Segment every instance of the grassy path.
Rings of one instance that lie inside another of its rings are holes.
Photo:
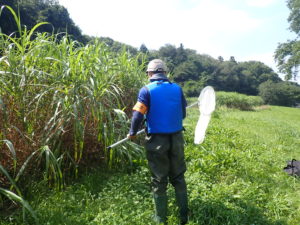
[[[220,109],[214,115],[210,124],[205,142],[197,147],[193,143],[193,130],[198,119],[198,109],[191,109],[185,122],[186,132],[186,155],[188,170],[186,176],[189,192],[189,202],[191,211],[190,224],[212,224],[216,225],[229,224],[244,225],[248,224],[275,225],[293,225],[300,224],[300,180],[286,175],[282,170],[288,160],[295,158],[300,159],[300,110],[296,109],[280,107],[272,107],[262,110],[241,112],[237,110]],[[37,212],[39,216],[41,224],[53,225],[62,224],[68,225],[81,224],[97,225],[116,224],[151,224],[152,206],[152,201],[149,183],[149,175],[145,160],[136,164],[130,172],[113,172],[109,173],[98,171],[90,172],[81,178],[73,185],[68,187],[62,192],[49,191],[44,188],[34,188],[35,192],[30,203]],[[174,191],[169,189],[169,224],[178,224],[176,206],[174,199]],[[0,220],[0,224],[22,224],[20,215],[12,215],[10,223],[8,218]]]
[[[214,116],[205,142],[200,148],[189,145],[187,155],[191,157],[188,179],[195,176],[191,168],[195,168],[195,172],[201,171],[207,180],[199,177],[200,182],[211,189],[204,191],[199,188],[198,192],[194,191],[201,185],[196,185],[190,190],[201,196],[203,209],[196,208],[197,213],[202,214],[195,224],[300,224],[300,203],[299,180],[286,176],[282,170],[288,160],[295,158],[300,159],[300,109],[277,107],[272,107],[262,110],[253,111],[219,110]],[[193,120],[193,115],[187,118]],[[186,124],[193,124],[190,120]]]

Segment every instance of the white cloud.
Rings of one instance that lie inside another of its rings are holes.
[[[82,29],[83,33],[96,36],[109,37],[121,42],[137,47],[144,43],[150,49],[156,49],[167,44],[172,44],[178,46],[182,42],[184,47],[193,49],[202,54],[208,54],[216,58],[222,55],[226,60],[231,56],[235,57],[237,61],[245,61],[254,60],[263,62],[277,71],[273,56],[274,49],[265,48],[264,41],[268,39],[259,39],[258,36],[269,35],[273,35],[269,38],[276,38],[275,34],[262,33],[262,28],[266,23],[254,15],[252,7],[251,15],[244,7],[246,2],[248,6],[259,7],[266,7],[280,0],[247,0],[243,1],[237,0],[150,0],[84,0],[59,0],[63,5],[67,7],[70,14],[75,23]],[[254,52],[268,52],[266,53],[251,54]],[[285,2],[281,4],[285,7]],[[248,37],[254,37],[250,40]]]
[[[224,35],[236,38],[240,35],[251,31],[260,25],[261,21],[251,17],[247,12],[230,8],[224,3],[220,3],[214,0],[191,0],[187,1],[194,7],[179,7],[184,4],[184,0],[153,0],[149,1],[141,0],[112,0],[108,1],[102,0],[85,0],[84,3],[80,0],[60,0],[61,3],[67,7],[76,24],[82,29],[85,34],[100,36],[107,36],[119,41],[138,47],[144,42],[149,49],[156,49],[168,43],[176,45],[182,43],[186,46],[209,54],[213,51],[220,51],[221,45],[214,43],[218,36]]]

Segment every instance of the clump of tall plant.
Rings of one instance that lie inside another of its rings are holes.
[[[256,107],[262,105],[263,105],[263,101],[261,97],[257,96],[247,96],[247,95],[234,92],[217,92],[216,101],[217,99],[217,106],[224,106],[229,108],[233,108],[243,110],[252,110]]]
[[[25,27],[21,27],[20,18],[9,6],[1,7],[0,17],[2,10],[9,10],[17,23],[18,30],[9,36],[0,32],[0,140],[8,140],[14,147],[13,155],[5,142],[0,143],[0,162],[9,174],[14,174],[14,170],[20,170],[22,166],[26,165],[26,169],[31,172],[40,172],[50,183],[59,187],[63,186],[65,174],[71,171],[77,173],[79,167],[83,164],[89,165],[93,161],[101,162],[105,165],[112,165],[112,163],[122,163],[131,159],[132,155],[142,154],[137,149],[125,154],[123,150],[106,151],[106,147],[115,140],[126,135],[128,128],[128,118],[125,114],[120,117],[120,112],[129,112],[135,100],[137,91],[144,83],[146,78],[143,72],[143,63],[139,64],[140,58],[130,56],[125,50],[121,54],[112,52],[102,43],[96,40],[84,46],[80,43],[70,39],[67,34],[63,37],[46,33],[35,33],[36,29],[46,23],[39,23],[30,30]],[[21,174],[26,174],[24,166]]]

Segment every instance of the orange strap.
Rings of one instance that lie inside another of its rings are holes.
[[[133,110],[140,112],[142,114],[146,114],[147,110],[147,106],[144,104],[140,102],[137,102],[133,108]]]

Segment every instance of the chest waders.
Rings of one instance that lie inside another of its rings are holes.
[[[182,110],[182,92],[180,87],[176,84],[168,82],[153,82],[146,86],[148,88],[150,95],[150,108],[146,116],[147,120],[147,126],[149,135],[146,138],[145,146],[148,163],[151,174],[153,195],[155,206],[155,221],[158,223],[167,223],[167,218],[168,198],[166,193],[168,183],[171,183],[175,190],[177,203],[179,207],[181,222],[184,224],[187,220],[187,214],[188,210],[187,201],[187,190],[184,175],[186,171],[186,167],[184,155],[184,143],[182,131],[183,127],[182,126],[183,115]]]
[[[172,134],[151,134],[147,136],[145,144],[146,154],[151,175],[153,195],[155,206],[155,221],[158,223],[166,223],[167,219],[167,210],[168,198],[166,192],[169,181],[175,189],[176,197],[176,201],[178,205],[182,224],[187,223],[188,206],[187,189],[184,174],[186,170],[186,166],[184,156],[184,144],[182,131]]]

